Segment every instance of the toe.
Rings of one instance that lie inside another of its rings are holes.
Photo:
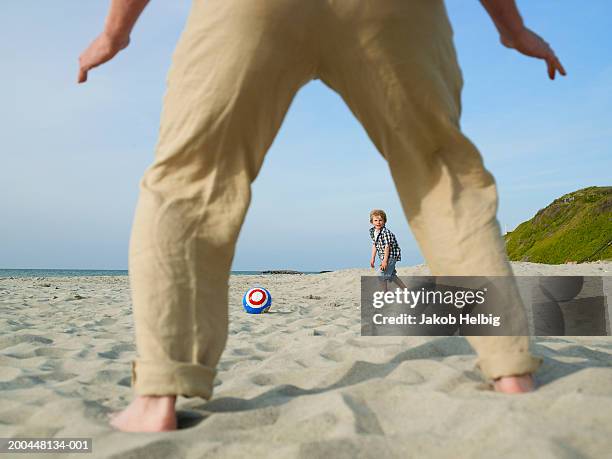
[[[525,393],[533,391],[535,388],[535,382],[532,376],[527,374],[527,375],[514,376],[498,378],[498,379],[494,381],[494,387],[496,391],[509,394],[514,393]]]

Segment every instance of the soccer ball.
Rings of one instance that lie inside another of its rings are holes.
[[[252,314],[258,314],[268,312],[272,303],[272,298],[270,292],[266,289],[262,287],[255,287],[250,289],[244,294],[242,302],[246,312]]]

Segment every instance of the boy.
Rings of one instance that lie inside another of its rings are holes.
[[[383,210],[375,209],[370,212],[370,222],[373,226],[370,230],[370,236],[373,242],[370,265],[373,269],[375,266],[375,257],[377,252],[381,261],[379,274],[383,283],[384,292],[388,290],[388,281],[393,281],[403,289],[405,286],[398,276],[395,267],[396,263],[401,260],[401,250],[394,234],[386,227],[387,219],[386,213]]]

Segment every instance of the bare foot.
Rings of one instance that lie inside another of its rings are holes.
[[[495,391],[509,394],[516,393],[525,393],[535,391],[535,382],[531,374],[525,374],[523,375],[519,375],[502,377],[494,380],[494,385]]]
[[[177,430],[177,424],[175,406],[176,396],[137,396],[128,407],[120,412],[112,413],[109,417],[110,425],[116,429],[127,432],[156,432]]]

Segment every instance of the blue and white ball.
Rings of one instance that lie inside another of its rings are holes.
[[[244,294],[242,302],[246,312],[252,314],[258,314],[267,312],[271,306],[272,302],[272,298],[270,292],[266,289],[262,287],[255,287],[250,289]]]

